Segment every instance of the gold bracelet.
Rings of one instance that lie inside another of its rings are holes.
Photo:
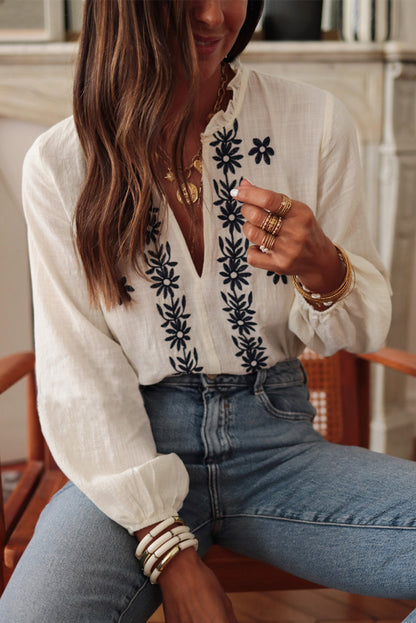
[[[139,562],[142,568],[143,569],[147,561],[148,561],[152,554],[146,549],[143,554],[139,560]]]
[[[170,550],[156,567],[157,571],[161,573],[169,563],[181,550],[178,544]]]
[[[301,283],[297,276],[292,276],[293,282],[296,289],[302,296],[306,300],[314,305],[317,309],[321,310],[329,307],[342,298],[350,291],[354,281],[354,272],[349,258],[341,248],[335,245],[339,256],[346,269],[344,280],[338,288],[328,293],[313,293]]]

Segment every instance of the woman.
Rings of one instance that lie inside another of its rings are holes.
[[[0,618],[16,623],[46,621],[146,621],[163,598],[167,623],[236,622],[229,600],[200,558],[214,541],[324,584],[352,591],[414,598],[415,471],[413,464],[362,450],[330,445],[312,428],[313,413],[298,356],[306,345],[325,356],[343,347],[355,352],[376,349],[385,340],[390,318],[389,287],[363,218],[359,162],[354,128],[343,107],[326,92],[245,70],[235,59],[252,35],[262,7],[258,0],[86,0],[74,94],[74,115],[41,136],[26,156],[24,171],[24,201],[29,233],[34,296],[39,408],[44,433],[57,462],[72,481],[50,502],[0,604]]]

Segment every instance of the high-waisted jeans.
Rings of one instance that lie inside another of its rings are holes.
[[[300,363],[295,360],[277,364],[274,368],[244,376],[220,375],[212,378],[202,374],[170,377],[155,385],[141,388],[159,452],[177,452],[186,465],[190,476],[190,491],[180,513],[199,539],[201,556],[215,543],[262,560],[321,584],[351,592],[395,598],[416,599],[416,464],[358,448],[334,445],[324,440],[312,427],[313,412]],[[53,499],[41,516],[35,534],[0,601],[0,621],[6,623],[144,623],[160,603],[160,590],[145,579],[134,556],[136,540],[99,510],[70,482]],[[405,622],[416,622],[416,613],[411,613]]]

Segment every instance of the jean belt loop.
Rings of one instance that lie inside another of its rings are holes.
[[[255,394],[260,392],[263,391],[263,386],[265,381],[267,377],[267,370],[263,369],[261,369],[257,371],[256,376],[253,387],[254,391]]]
[[[206,389],[208,388],[208,383],[206,375],[203,373],[201,373],[199,374],[201,382],[203,388]]]

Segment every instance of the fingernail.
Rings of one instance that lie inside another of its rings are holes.
[[[230,195],[235,198],[236,196],[237,198],[238,194],[239,190],[237,188],[233,188],[230,192]]]

